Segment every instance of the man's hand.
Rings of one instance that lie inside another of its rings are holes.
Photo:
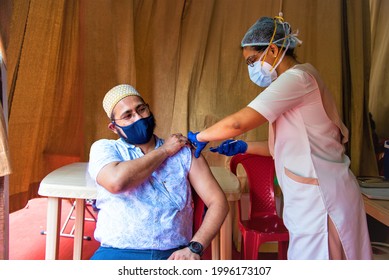
[[[188,145],[189,145],[189,142],[187,138],[180,133],[175,133],[177,134],[171,134],[169,138],[165,139],[164,144],[160,147],[163,148],[167,152],[168,156],[171,156],[178,152],[183,146]]]
[[[184,248],[176,251],[167,259],[170,260],[200,260],[200,256],[198,254],[194,253],[187,247]]]
[[[188,137],[189,140],[196,149],[195,153],[195,157],[198,158],[200,156],[201,152],[205,147],[208,143],[209,142],[204,142],[198,141],[196,136],[199,132],[194,133],[190,131],[189,130]]]
[[[247,143],[242,140],[233,140],[229,139],[220,144],[219,146],[215,147],[211,147],[210,150],[212,152],[217,152],[224,155],[231,156],[241,153],[245,153],[247,151],[247,147],[248,147]]]

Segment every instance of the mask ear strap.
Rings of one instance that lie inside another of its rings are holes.
[[[285,36],[283,39],[283,42],[281,47],[278,53],[276,58],[273,63],[272,68],[271,70],[277,68],[278,65],[283,58],[286,52],[290,45],[290,41],[288,39],[288,42],[287,47],[286,47],[284,52],[281,51],[284,49],[285,43],[287,39],[289,36],[289,29],[287,33],[285,26],[287,23],[284,22],[283,18],[279,16],[280,17],[276,17],[280,22],[282,24]],[[281,54],[282,52],[282,56]]]
[[[118,127],[123,128],[114,121],[116,120],[111,121],[111,123],[116,127]]]
[[[282,24],[285,36],[283,39],[283,42],[279,52],[272,66],[272,70],[278,67],[278,66],[284,57],[286,53],[289,48],[290,44],[290,38],[291,36],[290,31],[290,27],[288,23],[283,21],[285,20],[280,16],[276,17],[275,18],[275,23],[277,18],[280,22]],[[284,51],[282,52],[283,49],[287,40],[287,44]],[[282,55],[279,54],[282,53]]]
[[[277,27],[277,19],[281,18],[279,17],[275,17],[274,20],[274,29],[273,34],[269,43],[269,47],[268,47],[264,57],[261,63],[262,66],[267,56],[270,45],[272,44],[276,33]],[[281,19],[283,20],[282,17]]]
[[[289,41],[285,49],[282,53],[281,57],[279,57],[278,62],[276,58],[275,62],[277,61],[276,65],[273,64],[272,69],[269,71],[275,70],[281,62],[283,59],[289,47],[290,43]],[[280,50],[279,54],[281,52]],[[281,49],[282,51],[282,48]],[[278,58],[278,55],[277,56]]]

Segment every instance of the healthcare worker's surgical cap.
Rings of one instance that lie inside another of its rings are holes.
[[[274,18],[266,17],[262,17],[253,25],[249,29],[244,36],[241,43],[241,47],[250,46],[265,46],[269,45],[274,32],[275,24],[274,25],[275,20]],[[292,34],[291,28],[288,22],[282,22],[276,18],[277,28],[272,42],[281,48],[284,43],[284,46],[289,44],[290,49],[297,47],[295,46],[302,43],[297,37],[297,34]],[[284,38],[287,40],[284,42]]]
[[[114,87],[106,93],[106,94],[103,100],[103,107],[108,117],[111,118],[112,112],[117,103],[124,98],[130,96],[138,96],[142,98],[138,91],[133,87],[130,85],[126,84],[122,84]]]

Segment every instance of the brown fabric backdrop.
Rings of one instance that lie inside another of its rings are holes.
[[[343,1],[342,19],[342,28],[343,32],[342,39],[342,59],[343,63],[342,67],[343,73],[342,77],[343,85],[343,104],[345,125],[350,129],[350,140],[347,146],[349,155],[351,159],[351,169],[358,175],[371,175],[378,172],[377,168],[372,140],[368,111],[369,81],[370,69],[371,65],[370,58],[370,29],[369,2],[365,0],[351,0],[349,1]]]
[[[4,37],[7,60],[10,111],[9,122],[9,141],[14,173],[10,177],[10,210],[14,211],[24,206],[29,198],[36,195],[40,180],[51,171],[64,164],[78,160],[87,161],[90,146],[96,139],[116,137],[107,128],[108,120],[101,106],[102,99],[107,90],[120,83],[129,83],[137,87],[151,107],[157,119],[157,134],[163,138],[171,133],[201,130],[227,115],[247,105],[261,91],[249,79],[246,66],[241,53],[240,42],[246,30],[261,16],[276,16],[280,9],[280,1],[256,0],[198,0],[194,1],[172,0],[155,1],[149,0],[86,0],[82,1],[70,0],[5,0],[12,8],[12,15],[7,23],[9,27]],[[317,68],[333,93],[351,133],[349,149],[355,174],[376,174],[376,165],[371,163],[372,153],[366,112],[370,63],[369,44],[370,46],[368,1],[325,0],[284,0],[282,7],[285,20],[291,23],[293,29],[299,29],[303,45],[296,51],[300,62],[310,62]],[[241,136],[246,140],[267,139],[267,125]],[[204,152],[210,164],[227,165],[228,158]]]
[[[389,60],[389,22],[388,18],[389,8],[389,1],[383,0],[371,0],[371,25],[372,41],[371,39],[372,60],[370,80],[370,91],[369,108],[376,123],[378,135],[385,139],[389,139],[389,82],[388,84],[389,76],[388,64]]]
[[[7,135],[7,125],[8,117],[5,117],[4,108],[6,109],[6,101],[2,98],[6,96],[6,91],[2,91],[6,88],[6,68],[5,55],[5,47],[3,43],[3,37],[5,41],[8,33],[8,22],[10,21],[12,9],[9,3],[0,2],[0,97],[1,101],[0,108],[0,260],[8,259],[9,255],[9,225],[8,180],[6,176],[12,172]]]

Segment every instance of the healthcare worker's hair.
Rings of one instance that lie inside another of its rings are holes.
[[[293,34],[289,23],[285,22],[280,18],[261,17],[255,24],[250,27],[244,36],[241,42],[241,47],[250,46],[256,49],[261,50],[266,47],[271,43],[273,43],[279,47],[285,47],[289,45],[286,55],[293,55],[294,48],[302,42],[297,38],[297,34]]]

